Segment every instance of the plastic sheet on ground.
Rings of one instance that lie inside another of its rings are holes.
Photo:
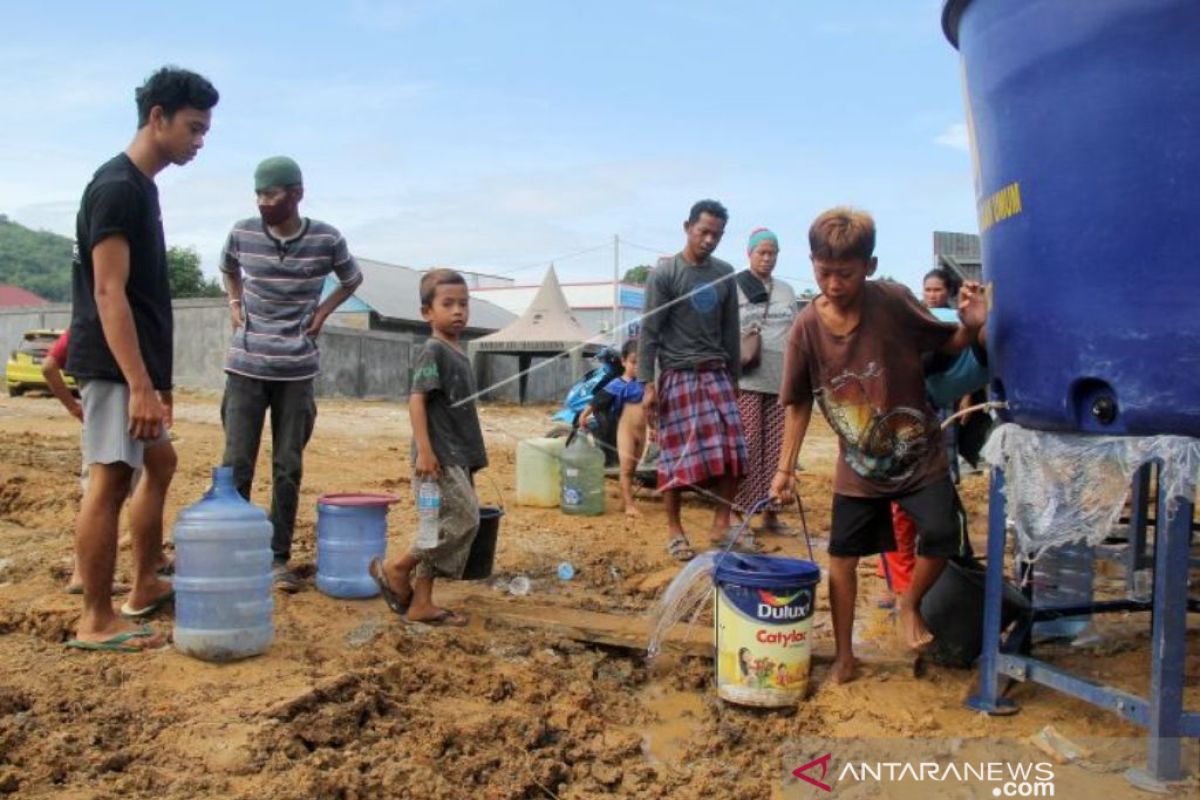
[[[1048,548],[1076,542],[1098,544],[1110,535],[1120,516],[1135,472],[1146,462],[1161,461],[1160,486],[1167,499],[1168,520],[1174,515],[1179,499],[1194,502],[1197,474],[1200,470],[1200,440],[1176,436],[1128,437],[1101,436],[1030,430],[1010,423],[996,427],[982,452],[989,465],[1004,468],[1008,515],[1016,527],[1018,553],[1033,560]]]

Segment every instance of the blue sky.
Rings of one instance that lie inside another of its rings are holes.
[[[5,3],[5,46],[0,52],[0,210],[24,224],[70,235],[80,192],[97,166],[128,143],[136,123],[132,91],[155,67],[171,62],[206,74],[222,94],[205,148],[192,164],[159,176],[168,243],[196,246],[210,275],[230,224],[254,213],[251,175],[260,158],[282,152],[295,157],[306,173],[305,213],[339,226],[358,255],[421,268],[448,264],[536,282],[552,259],[564,280],[607,279],[613,270],[612,236],[622,237],[621,269],[652,261],[655,251],[681,248],[681,223],[692,201],[711,196],[727,204],[732,216],[719,255],[741,268],[747,232],[766,224],[782,238],[779,274],[811,287],[805,235],[811,218],[826,207],[846,202],[871,211],[878,220],[880,271],[916,286],[930,265],[932,230],[976,230],[957,54],[940,34],[940,0],[877,0],[745,2],[540,2],[517,0],[301,2],[210,2],[199,4],[120,2]]]

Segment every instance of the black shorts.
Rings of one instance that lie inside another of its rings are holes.
[[[896,550],[892,520],[891,505],[894,501],[914,520],[917,531],[917,555],[936,558],[962,556],[969,552],[965,514],[953,483],[946,477],[910,494],[892,497],[864,498],[834,494],[830,540],[828,550],[831,556],[865,556]]]

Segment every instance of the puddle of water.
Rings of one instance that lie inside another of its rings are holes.
[[[688,743],[697,730],[705,708],[704,694],[696,691],[683,691],[652,685],[641,692],[639,699],[643,706],[654,714],[654,721],[640,728],[643,737],[642,744],[643,753],[650,762],[678,765],[683,761]]]

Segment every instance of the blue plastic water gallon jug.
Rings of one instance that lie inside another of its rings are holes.
[[[270,546],[273,528],[264,511],[243,499],[235,488],[231,466],[214,468],[212,487],[199,502],[180,512],[174,527],[175,559],[175,647],[183,653],[208,661],[231,661],[263,653],[273,641],[272,554]]]
[[[400,498],[389,494],[325,494],[318,499],[316,587],[323,593],[333,597],[354,599],[373,597],[379,593],[378,586],[368,572],[371,559],[385,556],[387,541],[387,510]]]
[[[1008,403],[1007,418],[1028,428],[1124,435],[1174,434],[1200,437],[1200,271],[1195,264],[1200,243],[1194,214],[1200,206],[1200,57],[1200,2],[1186,0],[946,0],[943,17],[945,32],[961,52],[985,279],[991,290],[987,344],[994,391]]]

